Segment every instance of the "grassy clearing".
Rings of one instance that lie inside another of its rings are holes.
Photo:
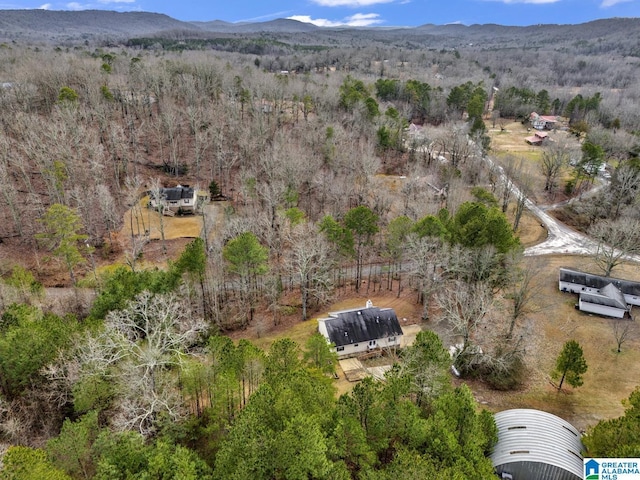
[[[559,190],[553,198],[548,197],[548,192],[543,191],[545,180],[540,169],[540,164],[543,148],[539,146],[533,146],[526,143],[524,139],[529,136],[533,135],[533,130],[518,122],[511,122],[505,125],[504,130],[493,128],[488,128],[488,134],[491,139],[492,156],[499,163],[503,164],[505,157],[512,156],[523,160],[522,174],[533,181],[528,195],[537,203],[551,203],[562,200],[562,191],[566,182],[571,176],[571,168],[566,167],[559,177]],[[556,130],[552,132],[548,132],[550,141],[561,142],[579,148],[579,143],[577,139],[566,131]]]
[[[541,243],[547,238],[548,232],[541,224],[539,219],[527,211],[525,211],[522,216],[516,233],[520,239],[521,243],[525,248]],[[514,207],[513,205],[508,212],[512,212]],[[513,222],[512,218],[509,219]]]
[[[528,372],[526,385],[519,391],[511,392],[492,391],[479,382],[468,382],[479,402],[493,411],[515,408],[537,408],[557,414],[582,430],[602,419],[617,417],[623,413],[622,400],[628,397],[635,387],[640,373],[640,336],[624,344],[622,353],[618,354],[612,327],[614,320],[581,313],[574,308],[578,296],[563,293],[558,290],[558,268],[564,266],[590,271],[597,271],[588,258],[575,256],[547,256],[532,259],[540,269],[537,281],[541,287],[535,302],[540,310],[530,316],[526,335]],[[270,326],[258,335],[255,329],[236,334],[235,338],[250,338],[258,347],[268,350],[273,341],[288,337],[303,346],[308,338],[317,331],[317,319],[326,316],[327,312],[363,306],[369,297],[376,306],[395,308],[402,325],[419,323],[421,309],[412,293],[405,291],[399,299],[391,292],[378,292],[369,296],[353,294],[334,303],[308,321],[302,322],[294,318],[285,320],[278,326]],[[575,389],[567,385],[558,393],[551,376],[555,361],[565,342],[571,339],[578,341],[582,346],[589,368],[584,377],[584,386]],[[625,265],[613,273],[618,277],[640,280],[636,265]],[[340,373],[340,378],[334,382],[338,394],[349,392],[354,386]],[[437,327],[428,323],[423,328]],[[531,217],[528,221],[533,223],[536,217]]]
[[[120,233],[124,236],[131,236],[132,225],[135,233],[143,234],[146,229],[149,233],[149,239],[154,240],[161,239],[163,229],[165,240],[188,237],[193,238],[200,236],[202,229],[202,218],[200,215],[168,216],[162,216],[156,211],[147,207],[149,200],[149,196],[144,196],[135,209],[129,209],[124,216],[123,228]]]
[[[280,325],[270,325],[267,329],[263,323],[262,328],[250,328],[246,331],[233,333],[231,337],[236,341],[241,338],[247,338],[260,348],[267,351],[275,341],[285,338],[290,338],[303,348],[310,336],[317,332],[318,319],[328,316],[329,312],[349,309],[364,306],[369,298],[375,306],[393,308],[402,326],[418,323],[422,306],[416,303],[416,297],[410,292],[405,292],[397,299],[397,293],[384,291],[367,295],[366,293],[358,295],[354,294],[338,300],[308,320],[303,322],[296,317],[283,319]],[[333,382],[338,395],[350,392],[355,384],[347,380],[338,367],[339,378]]]
[[[527,359],[530,370],[528,385],[522,391],[500,394],[479,387],[478,392],[492,409],[498,410],[522,407],[537,408],[554,413],[566,419],[580,429],[584,429],[602,419],[617,417],[623,413],[622,400],[628,397],[637,384],[640,371],[640,338],[635,338],[624,344],[620,354],[616,353],[616,344],[612,326],[614,321],[632,321],[610,319],[578,312],[574,307],[578,300],[577,295],[561,293],[558,289],[558,267],[565,266],[596,272],[587,258],[575,256],[549,256],[536,259],[542,269],[538,281],[542,287],[536,302],[540,308],[539,312],[531,316],[532,329],[527,340],[529,346]],[[564,385],[562,392],[558,392],[550,375],[555,365],[555,361],[565,342],[572,339],[578,341],[582,346],[589,368],[584,377],[584,385],[575,389]],[[625,278],[639,280],[636,265],[627,265],[613,274]]]
[[[394,308],[401,325],[415,324],[419,319],[421,308],[417,303],[414,295],[404,293],[401,297],[397,298],[398,293],[383,291],[370,294],[353,295],[338,300],[306,321],[301,321],[295,316],[291,316],[282,320],[280,325],[265,325],[234,334],[231,338],[248,338],[261,349],[268,350],[273,343],[279,339],[288,338],[292,339],[302,347],[312,334],[317,332],[318,319],[327,317],[329,312],[343,310],[365,306],[367,300],[371,299],[375,306]]]

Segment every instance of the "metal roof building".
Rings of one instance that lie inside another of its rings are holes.
[[[579,310],[617,318],[623,318],[631,309],[630,305],[640,306],[640,283],[631,281],[590,274],[566,268],[560,268],[559,277],[559,289],[564,292],[579,293]]]
[[[496,413],[494,416],[498,430],[498,441],[491,456],[494,467],[499,478],[517,480],[581,480],[583,476],[583,458],[581,454],[583,450],[580,433],[568,422],[550,413],[533,409],[513,409]]]
[[[640,282],[625,280],[612,277],[607,277],[591,274],[568,268],[562,267],[559,270],[560,291],[564,288],[571,292],[570,285],[583,286],[589,289],[599,290],[611,283],[621,291],[625,297],[627,302],[634,305],[640,305],[640,301],[636,302],[632,301],[640,298]],[[581,291],[578,288],[577,292]]]

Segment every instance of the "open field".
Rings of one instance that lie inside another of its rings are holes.
[[[528,189],[528,195],[536,204],[551,204],[564,200],[563,188],[565,181],[569,179],[569,169],[565,169],[558,179],[559,185],[555,192],[551,195],[544,191],[545,179],[540,170],[540,164],[543,147],[526,144],[525,138],[532,135],[534,130],[519,122],[503,123],[503,129],[491,127],[491,122],[486,122],[488,135],[491,139],[491,150],[490,155],[499,163],[504,165],[506,157],[513,157],[517,160],[522,159],[522,170],[520,174],[521,178],[529,178],[531,184]],[[549,142],[558,142],[579,149],[579,141],[567,131],[561,130],[549,131]]]
[[[629,319],[616,320],[583,313],[573,308],[578,299],[577,295],[561,293],[558,289],[558,268],[564,266],[590,271],[595,271],[587,258],[575,256],[550,256],[536,258],[535,262],[541,269],[537,282],[541,287],[536,303],[540,311],[531,315],[532,329],[528,339],[527,362],[529,369],[528,382],[520,392],[494,392],[477,383],[471,384],[479,401],[494,411],[519,407],[538,408],[561,416],[582,430],[602,419],[616,417],[623,413],[622,400],[628,397],[638,383],[640,372],[640,336],[636,335],[622,346],[622,353],[616,353],[616,344],[612,326],[615,321],[631,322]],[[556,358],[565,342],[574,339],[582,346],[589,369],[584,376],[584,385],[575,389],[565,384],[561,392],[556,389],[550,375],[554,367]],[[619,277],[640,280],[636,265],[626,265],[613,273]]]
[[[119,245],[120,254],[115,262],[124,263],[124,254],[130,247],[132,232],[136,235],[143,235],[148,232],[148,242],[144,247],[141,258],[141,266],[164,266],[167,260],[177,258],[191,240],[202,235],[204,228],[203,215],[195,214],[179,216],[162,216],[156,211],[146,207],[149,197],[145,196],[134,207],[127,210],[124,215],[122,229],[114,234],[114,238]],[[229,202],[212,202],[203,206],[206,217],[208,235],[212,236],[222,229],[224,218],[224,209]]]

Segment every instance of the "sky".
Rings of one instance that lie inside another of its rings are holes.
[[[141,11],[161,13],[182,21],[202,21],[221,20],[229,22],[260,22],[283,18],[290,18],[323,26],[355,26],[368,27],[416,26],[427,24],[444,24],[459,23],[464,25],[494,23],[503,25],[576,24],[602,18],[621,17],[640,17],[640,0],[179,0],[104,0],[64,1],[0,0],[0,20],[4,9],[84,10],[93,9],[120,11]]]

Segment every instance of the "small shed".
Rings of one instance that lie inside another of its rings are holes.
[[[491,456],[494,467],[499,478],[517,480],[581,480],[583,476],[583,458],[581,454],[584,448],[581,442],[581,435],[571,424],[551,413],[533,409],[512,409],[496,413],[494,417],[498,430],[498,441]]]
[[[330,317],[318,320],[318,330],[334,348],[339,358],[354,356],[377,349],[400,346],[403,333],[395,312],[392,308],[380,308],[373,306],[369,300],[365,307],[328,313]]]
[[[538,145],[543,145],[548,138],[548,134],[545,132],[535,132],[534,136],[527,137],[526,136],[525,141],[531,145],[540,146]]]

